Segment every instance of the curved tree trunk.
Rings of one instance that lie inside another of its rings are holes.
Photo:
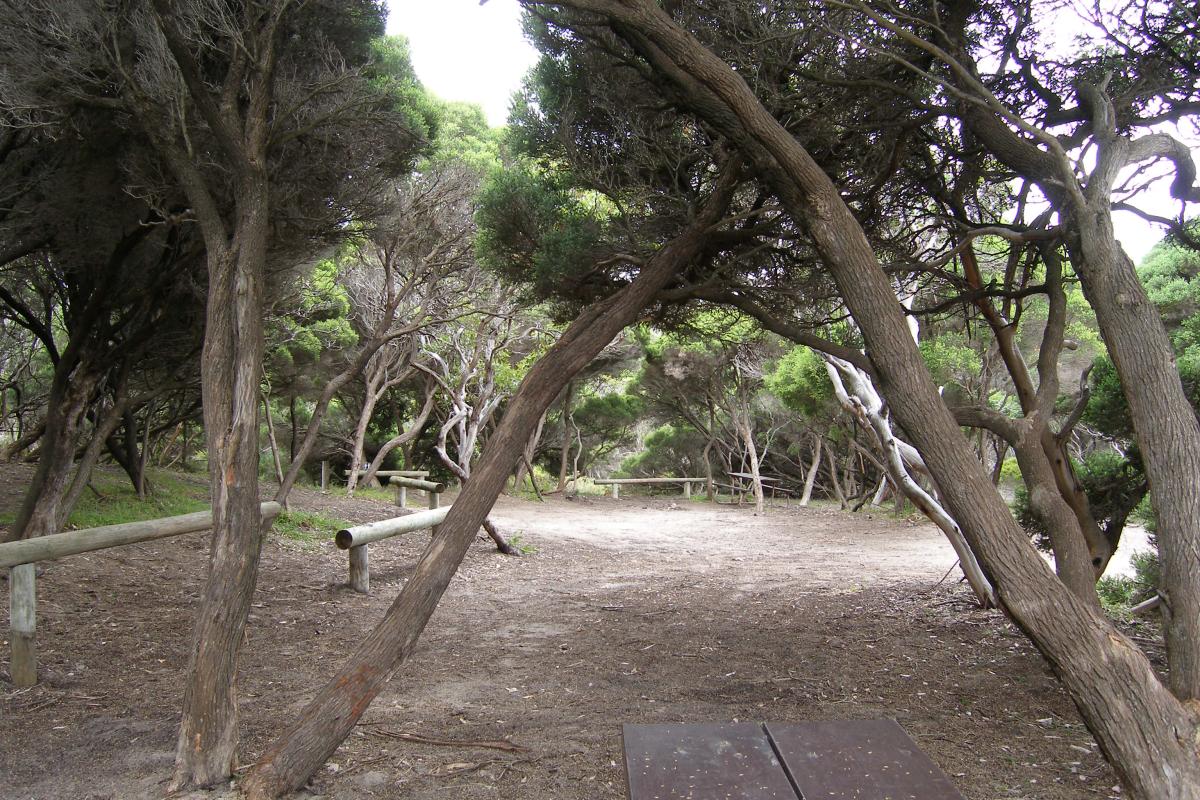
[[[432,411],[436,397],[434,384],[430,383],[426,389],[426,396],[422,408],[408,429],[391,439],[382,446],[370,464],[363,478],[363,482],[368,482],[374,478],[386,458],[394,449],[403,445],[417,437]]]

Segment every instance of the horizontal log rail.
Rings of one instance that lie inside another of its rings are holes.
[[[612,485],[612,496],[614,500],[620,500],[620,486],[625,485],[681,484],[683,488],[683,497],[691,498],[691,484],[696,483],[707,483],[708,478],[675,478],[638,478],[618,479],[614,478],[602,479],[594,479],[593,483],[597,485]]]
[[[445,491],[446,487],[445,483],[431,481],[407,476],[392,476],[388,479],[395,492],[395,505],[404,509],[407,505],[407,489],[421,490],[426,492],[430,499],[430,508],[436,508],[440,505],[435,498],[440,494]]]
[[[347,550],[403,534],[415,532],[436,526],[445,520],[451,506],[421,511],[404,516],[356,526],[340,530],[335,534],[335,542],[339,549]]]
[[[443,493],[447,486],[443,483],[402,476],[392,476],[389,481],[392,486],[423,490],[429,492]]]
[[[604,479],[597,478],[592,481],[597,485],[605,485],[612,484],[616,485],[633,484],[666,484],[689,483],[702,483],[706,482],[707,478],[638,478],[618,479],[614,478]]]
[[[429,509],[399,517],[342,529],[335,534],[335,542],[338,548],[349,551],[349,585],[355,591],[365,594],[370,593],[368,544],[402,534],[428,529],[435,534],[437,525],[444,521],[451,506],[440,507],[440,495],[445,485],[431,483],[432,489],[428,489]],[[397,493],[397,505],[403,505],[407,483],[395,484]]]
[[[0,568],[10,567],[9,579],[11,643],[10,674],[15,687],[24,689],[37,683],[36,637],[36,562],[206,530],[212,527],[212,510],[178,516],[78,530],[0,544]],[[263,521],[273,521],[281,512],[281,505],[272,501],[260,504],[260,511]]]
[[[212,510],[178,516],[71,531],[0,544],[0,568],[56,559],[71,555],[169,537],[209,529],[212,525]],[[263,520],[273,519],[282,511],[279,503],[267,502],[260,505]]]

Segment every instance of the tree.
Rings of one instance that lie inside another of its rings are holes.
[[[908,433],[943,490],[949,508],[994,584],[1003,606],[1053,665],[1133,797],[1193,797],[1200,783],[1195,747],[1196,715],[1160,683],[1145,657],[1092,607],[1076,598],[1045,566],[1011,516],[940,397],[906,326],[903,311],[870,243],[832,181],[800,142],[788,133],[756,97],[746,81],[661,8],[645,0],[565,0],[557,4],[529,2],[530,7],[562,6],[600,16],[620,39],[654,71],[673,98],[730,139],[775,192],[786,210],[804,230],[833,276],[864,337],[871,364],[895,417]],[[1097,313],[1103,330],[1106,315]]]
[[[112,7],[80,3],[36,3],[5,15],[6,50],[22,69],[7,74],[10,107],[63,112],[62,98],[106,109],[150,143],[152,169],[131,177],[130,185],[153,203],[182,195],[204,245],[208,277],[205,334],[202,358],[204,419],[214,518],[209,574],[196,624],[172,787],[205,786],[228,779],[235,766],[237,734],[236,664],[255,580],[262,537],[257,481],[259,384],[263,358],[262,320],[269,262],[288,263],[343,235],[348,219],[412,153],[411,119],[395,113],[387,88],[374,88],[360,68],[370,55],[368,41],[382,32],[381,8],[364,0],[299,4],[283,0],[264,0],[235,6],[198,0],[184,4],[155,0]]]

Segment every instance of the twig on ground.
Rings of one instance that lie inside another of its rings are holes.
[[[428,737],[408,732],[400,732],[378,729],[370,731],[372,734],[422,744],[440,746],[493,749],[509,752],[529,752],[529,749],[506,740],[446,740]]]

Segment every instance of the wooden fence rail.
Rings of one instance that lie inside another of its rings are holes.
[[[407,479],[409,486],[413,483],[423,483],[428,485],[412,487],[427,490],[429,499],[429,510],[339,530],[334,537],[338,549],[349,550],[349,584],[352,589],[363,594],[370,593],[368,544],[402,534],[428,529],[435,533],[438,525],[445,520],[450,507],[440,507],[440,494],[445,488],[443,484]],[[401,505],[401,500],[405,485],[397,485],[397,505]]]
[[[707,478],[629,478],[627,479],[596,479],[592,482],[597,485],[612,485],[613,499],[620,499],[620,485],[674,484],[683,484],[683,497],[691,497],[691,484],[707,484]]]
[[[172,517],[79,530],[0,544],[0,568],[9,567],[11,646],[10,672],[14,685],[20,689],[37,683],[36,641],[36,571],[35,562],[205,530],[212,527],[212,510]],[[264,521],[273,520],[281,512],[281,506],[274,502],[261,503],[260,512]]]
[[[390,483],[395,489],[395,505],[399,507],[406,507],[407,501],[407,489],[423,490],[430,495],[439,494],[445,491],[446,484],[416,478],[400,476],[390,476]]]

